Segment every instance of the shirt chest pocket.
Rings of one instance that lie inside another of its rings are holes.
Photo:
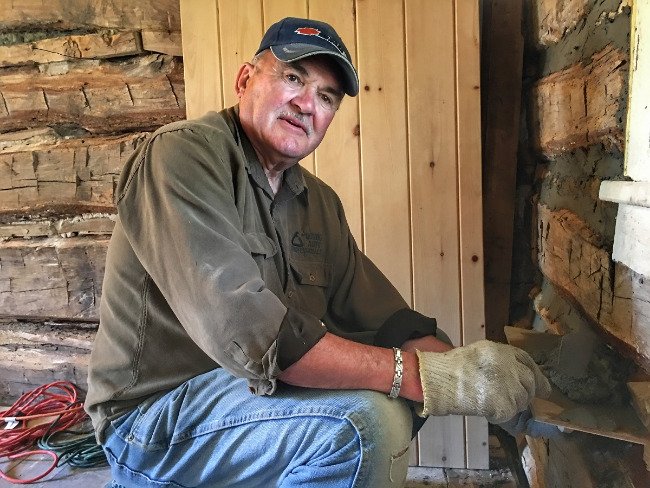
[[[291,304],[319,318],[323,318],[327,310],[327,306],[329,298],[329,290],[331,275],[331,265],[322,262],[308,261],[292,261],[290,266],[295,287],[290,285],[287,293],[287,297]]]

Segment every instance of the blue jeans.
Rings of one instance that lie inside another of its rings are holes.
[[[250,393],[245,380],[235,378],[222,369],[216,369],[188,381],[162,396],[148,400],[133,411],[114,421],[108,429],[104,446],[116,484],[126,487],[249,487],[253,488],[290,487],[312,488],[321,487],[370,487],[375,488],[403,486],[408,466],[408,453],[414,421],[411,405],[402,399],[389,399],[386,394],[364,390],[343,391],[299,388],[281,384],[273,396],[256,396]]]

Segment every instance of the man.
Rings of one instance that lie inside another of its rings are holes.
[[[236,78],[237,107],[163,127],[126,163],[117,190],[118,220],[109,246],[99,329],[91,360],[87,407],[110,462],[116,483],[125,486],[165,486],[238,487],[401,486],[405,479],[411,435],[422,424],[419,416],[455,414],[484,415],[495,421],[505,421],[526,407],[535,394],[547,392],[548,384],[528,355],[518,349],[485,341],[455,350],[437,337],[435,321],[410,310],[397,291],[357,247],[347,225],[341,203],[331,188],[299,167],[298,162],[317,148],[345,95],[356,96],[360,85],[346,47],[331,26],[311,20],[287,18],[270,27],[252,61],[241,66]]]

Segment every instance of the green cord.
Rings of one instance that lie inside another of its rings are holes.
[[[60,457],[57,466],[67,464],[79,468],[88,468],[108,465],[103,449],[97,443],[93,432],[58,431],[44,436],[38,440],[38,446],[42,449],[53,451]]]

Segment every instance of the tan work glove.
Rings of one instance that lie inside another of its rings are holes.
[[[519,412],[526,409],[535,396],[547,397],[551,390],[550,384],[533,360],[525,351],[512,346],[484,340],[468,345],[443,353],[437,353],[417,351],[424,401],[422,412],[418,412],[421,416],[454,414],[478,416],[485,416],[489,422],[496,423],[507,422]]]

